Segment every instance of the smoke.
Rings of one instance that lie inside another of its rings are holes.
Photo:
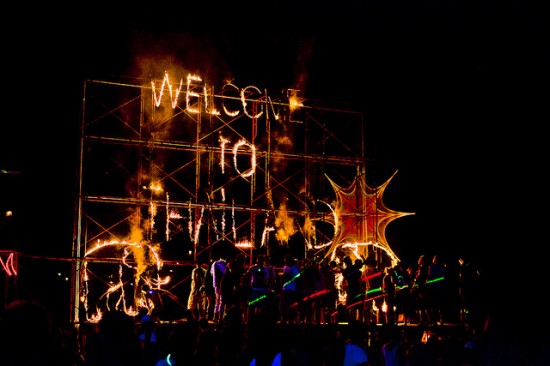
[[[309,62],[312,58],[314,46],[314,41],[309,38],[300,38],[298,41],[297,51],[298,50],[297,58],[294,69],[294,84],[296,89],[300,90],[302,95],[305,95],[306,91],[309,73]]]

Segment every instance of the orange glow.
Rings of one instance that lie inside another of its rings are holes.
[[[291,111],[293,111],[303,106],[302,100],[296,96],[293,96],[289,98],[289,104]]]
[[[123,268],[130,269],[133,273],[134,281],[136,286],[141,283],[147,285],[152,289],[164,291],[161,287],[166,285],[171,281],[169,276],[162,278],[158,274],[163,265],[159,252],[158,245],[113,240],[111,241],[99,242],[85,253],[84,270],[84,281],[88,281],[88,264],[93,261],[92,255],[97,254],[103,250],[110,248],[121,251],[120,262],[118,266],[117,281],[110,281],[108,287],[100,297],[100,301],[96,306],[96,310],[95,314],[90,315],[88,320],[92,321],[96,321],[100,319],[102,313],[99,307],[99,303],[103,303],[106,309],[110,310],[110,298],[116,296],[115,306],[117,310],[122,310],[129,315],[133,316],[137,315],[138,310],[132,305],[136,303],[136,307],[144,306],[150,309],[150,305],[140,292],[132,290],[131,295],[126,291],[126,287],[130,285],[123,278]],[[87,309],[87,297],[85,293],[81,299]],[[132,301],[131,305],[126,303],[129,297]],[[156,271],[148,271],[153,267]],[[157,274],[149,274],[149,272]]]
[[[182,219],[185,218],[181,215],[175,210],[170,210],[169,217],[171,219]]]
[[[111,174],[94,189],[85,189],[79,207],[79,237],[75,244],[82,266],[74,273],[80,284],[74,286],[75,296],[84,302],[88,318],[88,299],[92,308],[90,319],[99,318],[107,306],[119,306],[131,314],[143,306],[150,308],[147,298],[141,296],[141,286],[145,284],[160,291],[170,281],[169,277],[160,278],[158,273],[163,261],[161,254],[172,253],[173,245],[183,244],[180,248],[195,262],[212,255],[210,249],[221,243],[247,249],[270,248],[273,243],[288,246],[290,239],[304,240],[308,254],[310,249],[321,249],[328,255],[345,252],[356,259],[369,250],[380,249],[394,261],[398,261],[386,241],[384,231],[389,221],[408,214],[389,210],[383,205],[381,197],[387,183],[374,189],[364,184],[362,175],[354,176],[363,170],[362,149],[355,149],[359,130],[345,121],[356,120],[355,113],[344,119],[339,111],[322,108],[317,116],[314,106],[305,106],[296,89],[289,89],[273,102],[265,89],[249,86],[241,88],[224,80],[222,95],[218,95],[197,75],[186,75],[180,79],[164,74],[162,81],[151,82],[152,98],[146,93],[146,103],[131,91],[132,103],[124,105],[123,127],[111,127],[110,120],[90,135],[83,131],[86,138],[104,134],[116,143],[133,147],[113,150],[123,159],[128,152],[127,160],[116,161],[115,169],[122,169],[123,174]],[[122,208],[101,218],[102,207],[94,203],[104,202]],[[332,126],[357,132],[340,136],[329,131]],[[324,181],[330,174],[342,179],[344,187]],[[82,159],[82,177],[90,176],[85,164],[93,159]],[[103,154],[109,170],[112,152],[110,148]],[[334,113],[339,114],[326,123],[317,119]],[[123,189],[116,189],[115,183],[122,183],[125,193],[122,197],[116,197]],[[188,280],[176,281],[178,272],[172,271],[177,286]],[[172,225],[177,226],[178,236],[172,235]],[[166,253],[160,252],[163,244],[168,243]],[[309,123],[298,124],[294,116]]]
[[[158,108],[160,106],[166,87],[168,87],[169,96],[172,104],[172,108],[175,108],[178,102],[179,95],[183,87],[183,79],[180,79],[180,83],[178,87],[174,91],[171,82],[170,84],[168,73],[165,73],[160,89],[157,96],[156,88],[154,81],[151,82],[153,98],[155,104]]]
[[[294,218],[289,215],[285,204],[282,204],[277,212],[277,215],[275,219],[276,233],[275,235],[277,240],[286,245],[289,239],[296,231],[294,224]]]
[[[186,110],[191,113],[199,113],[199,109],[191,106],[199,104],[197,103],[199,102],[193,103],[195,99],[191,99],[194,98],[198,99],[200,96],[200,94],[194,91],[195,89],[193,86],[192,82],[198,81],[202,81],[202,80],[199,76],[193,75],[188,75],[187,80],[187,88],[188,92],[186,94]],[[177,103],[177,96],[175,102]],[[175,108],[174,104],[172,107]]]
[[[262,234],[261,247],[263,247],[266,245],[268,237],[268,233],[276,230],[272,227],[265,227],[263,232]]]
[[[148,188],[150,190],[154,193],[158,194],[163,192],[163,188],[160,182],[152,182]]]
[[[234,145],[233,149],[233,153],[234,157],[233,156],[235,170],[244,178],[252,176],[254,174],[256,165],[256,153],[254,145],[249,143],[244,140],[242,140]],[[240,172],[237,165],[237,159],[239,148],[242,146],[248,146],[251,152],[251,156],[250,167],[248,170],[243,173]]]
[[[249,96],[247,94],[248,91],[257,92],[261,97],[261,93],[260,89],[254,86],[248,86],[244,88],[243,88],[241,92],[241,100],[243,108],[244,113],[250,118],[253,119],[258,118],[262,116],[264,112],[263,107],[264,109],[263,104],[259,104],[259,112],[255,114],[250,114],[247,108],[248,103],[247,102]]]
[[[248,241],[242,241],[244,242],[239,242],[235,243],[235,247],[240,248],[251,248],[252,246],[252,244]]]
[[[261,90],[257,87],[252,85],[240,89],[229,81],[227,79],[222,88],[222,95],[215,95],[213,88],[206,84],[198,86],[204,80],[198,75],[188,74],[184,83],[184,78],[180,78],[179,83],[173,85],[170,81],[169,75],[166,71],[159,88],[153,80],[151,84],[153,104],[157,107],[161,106],[163,98],[167,95],[172,109],[176,108],[180,102],[180,94],[185,93],[185,110],[190,113],[197,114],[200,112],[198,105],[200,105],[199,100],[203,100],[204,110],[205,112],[212,115],[222,115],[216,107],[214,102],[216,97],[222,99],[222,108],[226,116],[235,117],[242,113],[252,119],[259,118],[265,113],[264,104],[271,108],[275,119],[279,121],[280,117],[276,110],[272,100],[268,95],[263,95]],[[226,98],[234,99],[237,97],[230,97],[226,95],[230,92],[238,93],[242,108],[242,110],[229,110],[223,100]],[[291,111],[303,106],[302,100],[296,96],[297,90],[289,89],[289,91],[292,95],[289,99],[289,108]]]
[[[398,212],[387,208],[383,201],[383,192],[397,171],[387,181],[378,187],[372,188],[367,185],[359,174],[349,187],[341,187],[328,178],[336,194],[334,206],[335,235],[327,256],[334,257],[337,249],[345,245],[346,253],[354,259],[360,258],[359,248],[365,250],[370,245],[384,250],[395,264],[399,261],[398,257],[394,254],[385,237],[385,230],[388,224],[398,218],[415,213]]]

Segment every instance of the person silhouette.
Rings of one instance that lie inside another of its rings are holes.
[[[87,336],[84,361],[84,366],[147,366],[147,362],[146,354],[142,346],[133,318],[122,311],[116,310],[111,310],[104,313],[98,323],[97,332]]]
[[[396,304],[396,286],[395,271],[393,267],[386,267],[384,270],[384,275],[382,279],[382,291],[384,295],[384,303],[386,304],[385,315],[384,320],[385,324],[396,324],[395,308]]]
[[[215,303],[214,307],[213,320],[217,322],[221,321],[223,314],[224,309],[223,306],[223,299],[222,280],[227,270],[227,262],[223,254],[220,254],[217,260],[213,262],[211,269],[212,278],[214,290],[215,298]]]
[[[446,268],[442,263],[438,255],[434,255],[431,264],[428,265],[428,271],[426,281],[426,292],[427,308],[429,321],[433,324],[443,324],[444,319],[443,318],[442,306],[445,300],[447,279],[446,278],[447,273]]]
[[[205,313],[204,304],[205,289],[204,285],[206,270],[203,266],[202,261],[197,261],[194,268],[191,272],[191,281],[190,290],[188,298],[187,308],[191,312],[195,319],[199,319],[204,317]]]
[[[40,302],[33,300],[20,299],[7,303],[0,317],[0,346],[1,364],[7,366],[29,365],[46,366],[72,366],[82,364],[82,356],[71,353],[75,351],[66,347],[69,341],[64,338],[65,334],[60,326],[56,324],[50,310]]]
[[[418,258],[417,262],[417,266],[415,274],[414,283],[412,290],[413,295],[416,309],[418,315],[418,319],[420,324],[426,324],[430,322],[427,303],[427,294],[426,283],[428,276],[428,265],[427,260],[424,254]]]

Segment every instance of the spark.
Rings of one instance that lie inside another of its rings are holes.
[[[175,210],[171,210],[169,215],[170,219],[182,219],[185,218],[181,215]]]
[[[256,161],[256,154],[254,145],[251,144],[244,140],[241,140],[233,146],[233,157],[235,170],[244,178],[250,177],[255,173]],[[242,173],[239,171],[237,161],[238,151],[241,146],[248,146],[252,152],[251,157],[250,168],[246,172]]]
[[[226,231],[226,211],[225,206],[222,211],[222,236],[225,237]],[[226,198],[225,194],[225,190],[223,187],[221,190],[222,202],[225,203]]]
[[[259,247],[264,247],[266,244],[268,233],[269,232],[275,231],[275,228],[271,227],[265,227],[262,234],[261,246]]]
[[[191,201],[189,201],[188,211],[189,215],[188,228],[190,238],[192,242],[194,242],[193,232],[193,223],[192,219],[193,215],[192,212]]]
[[[261,95],[261,93],[260,89],[254,86],[247,86],[241,90],[241,100],[243,108],[244,113],[250,118],[254,120],[262,116],[264,112],[263,107],[264,109],[263,104],[260,104],[260,111],[254,115],[249,114],[247,107],[247,102],[246,93],[248,90],[252,90],[257,92],[257,93]]]
[[[188,91],[186,95],[186,110],[191,113],[199,113],[199,109],[197,108],[191,108],[191,98],[193,97],[197,98],[201,96],[199,93],[193,91],[192,84],[193,81],[202,81],[202,79],[198,76],[189,74],[187,77],[187,89]],[[177,99],[176,101],[172,103],[172,108],[176,108],[175,107],[177,103]]]
[[[198,221],[195,226],[196,226],[195,231],[194,239],[194,243],[198,243],[199,239],[199,237],[200,229],[202,225],[202,220],[205,208],[202,205],[201,210],[200,217]]]
[[[225,138],[224,138],[221,134],[219,138],[220,144],[220,154],[221,154],[220,158],[220,162],[219,164],[221,169],[221,173],[224,174],[225,172],[225,145],[230,142],[230,140]]]
[[[154,218],[156,214],[156,206],[152,201],[150,204],[150,227],[151,233],[153,232],[155,224],[155,222]]]
[[[242,241],[244,242],[237,242],[235,243],[235,247],[240,248],[251,248],[252,246],[251,242],[247,241]]]
[[[169,91],[169,95],[172,103],[172,108],[175,108],[178,102],[178,98],[181,91],[183,87],[183,79],[184,78],[180,79],[180,83],[178,87],[173,92],[173,87],[169,80],[169,77],[166,71],[160,88],[158,96],[157,95],[154,81],[151,82],[152,89],[152,93],[154,104],[158,107],[160,106],[164,92],[165,87],[167,86]]]
[[[234,198],[232,201],[232,228],[233,238],[235,242],[236,240],[236,235],[235,218],[235,213]]]
[[[137,283],[141,280],[146,283],[159,289],[170,282],[171,278],[168,276],[161,278],[159,274],[163,264],[159,252],[155,246],[149,244],[123,241],[117,240],[103,241],[98,241],[96,245],[86,252],[85,258],[103,249],[111,247],[122,247],[122,252],[118,272],[118,279],[116,283],[111,283],[105,292],[100,296],[96,306],[96,313],[86,317],[93,322],[101,319],[102,313],[99,305],[103,302],[106,309],[110,311],[111,305],[110,299],[116,294],[118,295],[114,305],[117,309],[121,309],[129,315],[133,316],[137,315],[137,311],[131,306],[127,305],[127,295],[125,289],[126,283],[123,279],[123,268],[131,268],[134,272],[134,277]],[[85,287],[81,299],[85,308],[88,312],[89,306],[88,299],[89,293],[88,284],[89,280],[88,271],[88,259],[83,264],[83,276]],[[155,278],[147,276],[143,277],[141,276],[149,265],[154,265],[157,274]],[[143,304],[143,300],[133,294],[133,303],[138,305]],[[150,259],[150,263],[145,263],[146,258],[145,249],[149,253]],[[132,255],[135,263],[128,261]]]
[[[166,225],[165,229],[166,241],[169,241],[170,235],[170,228],[169,226],[170,222],[170,218],[169,199],[169,193],[166,193],[166,211],[167,215],[166,220]]]
[[[214,88],[212,86],[212,91],[210,94],[208,88],[206,84],[205,83],[203,90],[203,91],[205,98],[204,97],[205,110],[207,110],[209,114],[213,115],[217,115],[216,116],[221,114],[214,106],[213,100],[214,96],[214,91],[213,93]],[[212,104],[212,108],[210,108],[210,104]],[[210,98],[209,98],[205,96],[210,96]]]
[[[334,223],[333,225],[334,229],[334,235],[338,234],[338,230],[340,226],[339,221],[339,217],[335,210],[334,210],[333,206],[326,202],[322,200],[319,199],[316,201],[324,204],[328,207],[332,214]]]

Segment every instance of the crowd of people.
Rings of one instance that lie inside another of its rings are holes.
[[[209,263],[198,262],[190,273],[191,285],[184,318],[174,322],[165,322],[158,317],[154,307],[144,309],[136,316],[115,309],[105,312],[98,322],[64,326],[56,324],[45,307],[35,301],[19,299],[7,305],[0,318],[0,350],[3,365],[64,366],[159,366],[189,365],[206,366],[284,366],[288,365],[321,366],[408,366],[423,365],[446,366],[534,366],[550,364],[550,346],[542,336],[538,342],[533,342],[510,325],[509,314],[482,308],[480,269],[462,257],[454,268],[437,256],[420,256],[415,266],[406,266],[400,263],[382,268],[370,258],[343,257],[341,263],[311,256],[301,261],[287,254],[282,268],[274,268],[266,255],[258,255],[253,264],[247,264],[242,254],[231,258],[219,257]]]
[[[285,255],[282,267],[276,268],[270,264],[269,255],[259,254],[253,264],[247,264],[243,253],[230,258],[220,257],[208,263],[197,263],[190,276],[191,282],[187,308],[197,320],[204,318],[218,323],[226,309],[238,307],[244,310],[243,318],[246,323],[249,314],[260,311],[269,312],[278,322],[290,324],[327,324],[351,321],[357,321],[367,324],[415,324],[426,325],[461,324],[478,329],[482,324],[484,313],[481,274],[476,266],[462,258],[452,267],[435,254],[430,258],[422,254],[414,266],[401,263],[383,266],[372,258],[343,256],[341,260],[320,258],[313,254],[300,260],[289,254]]]
[[[248,323],[244,323],[243,309],[234,305],[225,311],[219,322],[208,321],[204,318],[197,320],[190,311],[184,320],[173,323],[163,323],[146,313],[139,318],[118,310],[107,311],[97,323],[82,324],[78,329],[57,324],[51,317],[47,309],[35,301],[17,300],[7,306],[0,319],[0,349],[3,366],[171,366],[177,365],[200,366],[350,366],[531,366],[548,365],[550,360],[550,345],[546,342],[531,344],[523,341],[523,335],[514,333],[501,313],[487,318],[481,332],[473,334],[462,327],[435,326],[431,327],[384,325],[370,327],[356,320],[341,324],[288,324],[275,321],[269,312],[261,310],[249,315]]]

